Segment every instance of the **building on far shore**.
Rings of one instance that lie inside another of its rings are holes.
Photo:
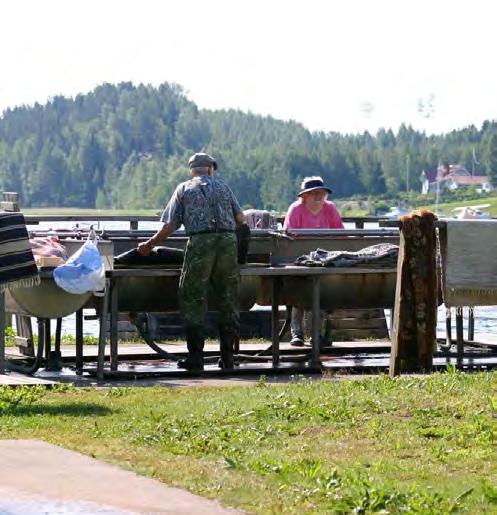
[[[470,186],[475,186],[478,193],[483,193],[491,191],[492,187],[487,176],[472,175],[463,165],[454,165],[443,164],[424,169],[421,174],[421,184],[422,182],[421,194],[436,193],[438,187],[439,191],[448,190],[454,190]]]

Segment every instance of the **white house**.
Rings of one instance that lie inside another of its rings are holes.
[[[493,189],[487,176],[472,176],[463,165],[444,165],[423,170],[421,174],[421,180],[422,184],[421,193],[426,194],[437,191],[437,187],[441,192],[444,189],[455,190],[462,187],[475,186],[478,193],[488,192]]]

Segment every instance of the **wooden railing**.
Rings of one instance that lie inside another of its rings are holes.
[[[137,230],[139,222],[159,222],[160,218],[159,215],[80,215],[74,215],[67,214],[63,215],[25,215],[26,223],[30,225],[35,225],[40,223],[55,222],[106,222],[110,221],[129,222],[131,230]],[[356,229],[363,229],[365,223],[378,223],[385,220],[385,217],[369,216],[363,217],[342,217],[343,223],[354,223]],[[285,217],[277,217],[278,222],[282,223]]]

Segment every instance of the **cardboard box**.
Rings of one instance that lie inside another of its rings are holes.
[[[35,256],[35,261],[38,268],[55,267],[56,267],[63,264],[64,260],[60,257],[56,256]]]

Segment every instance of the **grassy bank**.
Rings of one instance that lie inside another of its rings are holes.
[[[497,512],[497,461],[495,457],[497,438],[497,373],[462,375],[451,371],[426,377],[391,380],[383,376],[373,379],[317,382],[299,381],[286,385],[268,386],[262,381],[255,387],[173,389],[159,388],[119,388],[92,390],[66,388],[50,391],[34,389],[0,390],[1,438],[39,438],[122,466],[254,513],[351,513],[448,513],[460,510],[472,513]]]
[[[453,209],[468,206],[477,206],[489,204],[482,210],[494,217],[497,217],[497,196],[474,198],[470,200],[460,200],[451,202],[439,203],[438,206],[434,204],[419,205],[427,199],[420,195],[416,198],[414,205],[420,207],[412,207],[412,209],[428,209],[434,212],[440,213],[446,216],[454,216],[457,214]],[[333,199],[339,210],[342,216],[366,216],[371,215],[370,208],[366,205],[364,201],[360,202],[356,201],[339,199]],[[399,201],[394,199],[389,200],[381,200],[380,202],[385,205],[385,212],[388,207],[399,205]],[[357,207],[361,204],[362,208]]]
[[[497,197],[484,197],[486,198],[463,201],[459,201],[450,203],[438,204],[438,212],[443,213],[449,216],[454,216],[456,213],[452,210],[455,208],[467,206],[476,206],[489,204],[489,206],[482,209],[484,212],[489,214],[493,217],[497,217]],[[425,207],[435,212],[437,207],[433,204]]]

